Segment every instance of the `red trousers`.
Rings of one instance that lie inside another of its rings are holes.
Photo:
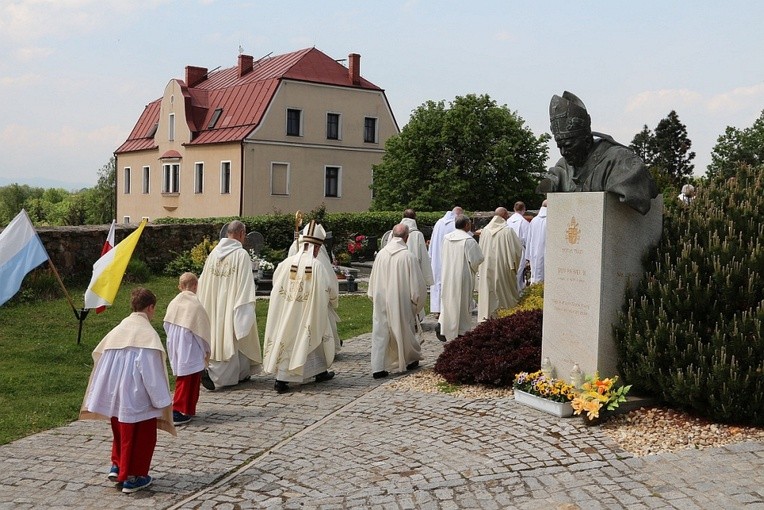
[[[196,406],[199,398],[201,378],[202,372],[189,375],[176,377],[176,384],[173,402],[173,410],[177,411],[186,415],[192,416],[196,416]]]
[[[111,417],[111,424],[113,435],[113,441],[111,459],[113,464],[119,467],[118,482],[124,482],[130,476],[147,476],[150,466],[157,440],[157,418],[134,423],[123,423],[118,421],[116,417]]]

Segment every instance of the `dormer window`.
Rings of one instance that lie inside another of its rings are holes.
[[[214,112],[212,116],[208,125],[208,129],[214,129],[222,113],[223,109],[221,108],[217,108]]]

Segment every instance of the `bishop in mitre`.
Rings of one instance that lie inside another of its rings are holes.
[[[478,320],[481,322],[494,317],[497,310],[510,308],[517,304],[520,297],[517,282],[517,272],[521,265],[521,256],[523,252],[523,246],[518,236],[512,228],[507,228],[508,209],[500,207],[495,210],[495,214],[487,226],[483,228],[480,235],[479,246],[485,258],[480,267],[480,272],[478,280]]]

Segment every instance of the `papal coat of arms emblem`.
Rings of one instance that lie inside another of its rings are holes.
[[[569,223],[565,233],[566,238],[569,244],[577,244],[579,240],[581,231],[580,231],[578,222],[576,221],[575,217],[571,217],[571,221]]]

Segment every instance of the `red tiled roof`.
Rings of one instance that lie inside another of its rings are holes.
[[[192,132],[191,145],[240,141],[258,126],[281,81],[285,79],[349,87],[382,90],[362,77],[358,85],[353,85],[347,68],[322,52],[313,47],[274,57],[267,57],[253,63],[253,70],[241,77],[237,66],[209,73],[207,78],[190,89],[181,81],[186,106],[187,122]],[[147,105],[128,138],[115,152],[121,153],[158,148],[154,140],[155,125],[159,122],[161,97]],[[222,109],[222,114],[213,129],[208,128],[216,109]]]
[[[178,151],[174,150],[169,150],[167,151],[161,155],[159,159],[177,159],[182,158],[182,156]]]

